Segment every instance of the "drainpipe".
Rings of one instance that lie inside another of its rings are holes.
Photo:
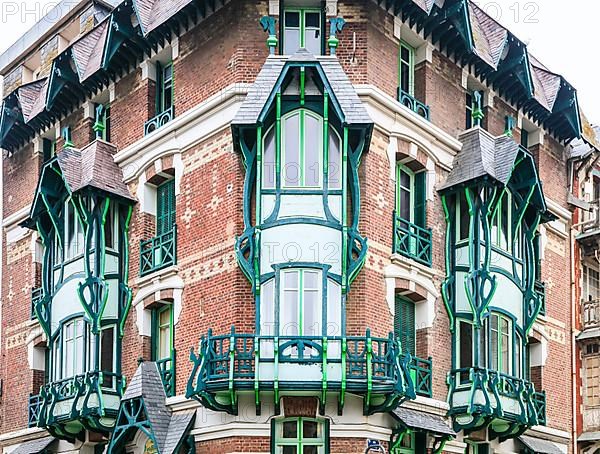
[[[575,246],[574,244],[576,231],[572,226],[569,230],[570,254],[570,276],[571,298],[572,303],[571,306],[571,342],[572,358],[571,362],[572,402],[572,430],[573,452],[577,453],[577,406],[578,398],[577,367],[576,354],[577,352],[575,334],[576,326],[576,307],[578,303],[575,299],[576,295],[575,268]]]

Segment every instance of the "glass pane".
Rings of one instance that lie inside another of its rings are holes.
[[[292,421],[285,421],[283,424],[283,433],[282,437],[284,438],[288,438],[297,439],[298,437],[298,424],[296,420]]]
[[[317,454],[318,452],[318,447],[316,446],[303,446],[303,454]]]
[[[113,372],[113,356],[114,334],[114,328],[106,328],[101,331],[101,367],[102,371]]]
[[[459,205],[459,220],[460,224],[459,227],[459,241],[465,239],[469,239],[470,225],[470,216],[468,204],[465,195],[461,195]]]
[[[261,306],[260,311],[261,333],[263,335],[274,335],[274,279],[272,279],[262,285],[260,302]]]
[[[312,271],[305,271],[303,276],[304,278],[304,288],[307,289],[319,289],[320,287],[320,273]]]
[[[328,171],[329,173],[329,188],[334,189],[341,189],[341,151],[340,140],[338,136],[330,126],[329,139],[329,159],[328,157],[329,165]]]
[[[410,52],[408,48],[404,46],[401,46],[401,58],[402,62],[410,63]]]
[[[284,285],[285,289],[297,289],[299,284],[298,285],[299,272],[297,271],[287,271],[283,273],[284,275]]]
[[[295,53],[299,50],[300,46],[300,29],[290,29],[286,28],[284,34],[284,55],[291,55]]]
[[[319,425],[316,421],[303,421],[303,429],[302,436],[303,434],[303,439],[318,439],[319,437],[318,429]]]
[[[329,279],[327,281],[327,336],[340,336],[342,332],[341,321],[341,288],[339,284]],[[339,347],[336,343],[336,349]]]
[[[297,452],[297,447],[295,446],[283,446],[282,451],[283,449],[283,454],[296,454]]]
[[[400,68],[400,86],[403,91],[411,95],[410,90],[410,67],[409,65],[405,63],[401,63]]]
[[[75,374],[79,374],[83,373],[84,363],[84,344],[83,340],[85,339],[81,336],[76,338],[76,342],[75,365]]]
[[[293,12],[287,11],[289,12],[285,12],[285,27],[296,27],[296,28],[300,27],[300,13],[298,12]]]
[[[317,336],[322,334],[321,325],[322,327],[322,302],[319,296],[319,292],[314,290],[309,291],[305,290],[304,292],[303,311],[303,316],[304,328],[302,334],[310,336]]]
[[[160,319],[160,326],[163,327],[168,327],[170,324],[170,308],[166,308],[160,312],[159,321]]]
[[[285,161],[283,164],[283,170],[285,186],[296,187],[300,185],[300,178],[299,143],[299,114],[296,114],[285,119],[284,125],[285,145],[285,152],[284,150]]]
[[[322,171],[320,163],[321,157],[321,142],[320,138],[322,134],[322,129],[320,121],[311,115],[305,115],[305,129],[304,133],[305,141],[305,148],[304,152],[305,156],[304,161],[305,186],[310,186],[312,187],[320,185],[320,179]]]
[[[276,153],[275,132],[275,128],[271,128],[267,134],[264,140],[263,167],[263,187],[269,189],[275,188],[275,175]]]
[[[320,18],[321,16],[319,12],[307,12],[305,16],[305,23],[306,27],[319,28],[320,26]]]
[[[298,299],[298,290],[288,290],[284,291],[282,307],[280,309],[280,331],[283,336],[291,336],[298,335],[299,328]]]
[[[409,191],[405,189],[400,189],[400,212],[399,214],[402,219],[410,222],[411,220],[411,195]]]
[[[460,328],[460,368],[470,368],[472,365],[472,356],[473,344],[472,337],[473,333],[472,324],[464,322],[459,322]]]

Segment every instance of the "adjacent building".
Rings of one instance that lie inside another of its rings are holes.
[[[579,109],[575,87],[534,58],[523,42],[469,0],[228,0],[86,0],[60,5],[0,57],[5,92],[0,113],[0,146],[3,150],[2,279],[0,314],[0,448],[5,453],[363,453],[593,453],[600,442],[600,320],[598,252],[599,140]]]

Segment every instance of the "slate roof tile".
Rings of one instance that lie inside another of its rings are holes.
[[[399,420],[409,428],[416,430],[424,430],[441,435],[447,435],[452,437],[456,437],[456,432],[452,429],[443,417],[407,408],[400,406],[393,411],[392,414],[395,418]]]
[[[37,454],[41,452],[45,452],[44,450],[48,448],[56,439],[51,436],[38,439],[24,442],[17,447],[11,454]]]

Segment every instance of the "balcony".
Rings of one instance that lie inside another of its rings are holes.
[[[175,114],[173,105],[170,108],[158,114],[151,119],[145,122],[144,127],[144,137],[165,125],[174,119]]]
[[[151,239],[140,242],[140,276],[144,276],[159,270],[176,264],[177,248],[177,229],[175,225],[171,230]]]
[[[173,351],[172,357],[159,360],[156,361],[160,374],[164,389],[167,397],[171,397],[175,395],[175,351]]]
[[[431,267],[432,263],[432,233],[431,229],[422,228],[396,215],[395,211],[393,217],[394,221],[393,232],[394,230],[393,253],[401,255],[416,261],[424,265]]]
[[[38,302],[43,298],[43,288],[39,287],[41,288],[33,288],[31,291],[31,318],[33,321],[36,317],[35,307]]]
[[[28,405],[28,427],[37,427],[40,416],[40,412],[42,407],[42,400],[39,394],[35,395],[31,394],[29,398]]]
[[[545,283],[538,280],[536,280],[534,284],[534,290],[539,297],[541,301],[541,305],[539,314],[542,315],[546,315],[546,287]]]
[[[600,328],[600,299],[582,301],[582,307],[583,327],[584,331],[587,330],[597,329]]]
[[[253,393],[258,412],[264,395],[271,395],[277,407],[282,393],[313,395],[318,396],[323,409],[330,393],[337,393],[339,412],[343,409],[346,393],[363,395],[364,414],[390,411],[405,400],[416,398],[415,388],[426,395],[431,395],[431,361],[413,360],[410,355],[403,355],[399,344],[391,334],[388,338],[372,337],[368,329],[365,336],[331,337],[304,336],[296,337],[259,336],[252,334],[237,334],[233,328],[230,334],[214,336],[211,331],[201,340],[198,355],[192,352],[191,358],[194,365],[187,387],[187,397],[196,399],[209,408],[233,414],[237,413],[238,392]]]
[[[546,397],[544,392],[536,392],[532,383],[520,378],[512,377],[496,371],[480,368],[454,369],[450,374],[448,379],[450,390],[449,400],[450,408],[449,414],[454,417],[455,425],[455,430],[462,430],[471,431],[489,427],[490,431],[490,440],[499,437],[503,439],[511,438],[520,434],[525,428],[546,423]]]
[[[430,119],[430,108],[426,105],[405,91],[398,87],[397,98],[400,103],[414,112],[418,115],[424,118],[429,121]]]
[[[579,226],[580,233],[576,237],[577,240],[583,248],[584,255],[593,255],[598,248],[598,242],[600,238],[600,200],[595,201],[590,203],[590,211],[583,211],[583,221]]]
[[[72,439],[76,438],[83,429],[102,432],[111,430],[118,412],[119,406],[125,383],[122,376],[109,372],[93,371],[44,385],[40,393],[41,407],[38,413],[39,421],[37,426],[45,428],[50,432],[61,438]]]

